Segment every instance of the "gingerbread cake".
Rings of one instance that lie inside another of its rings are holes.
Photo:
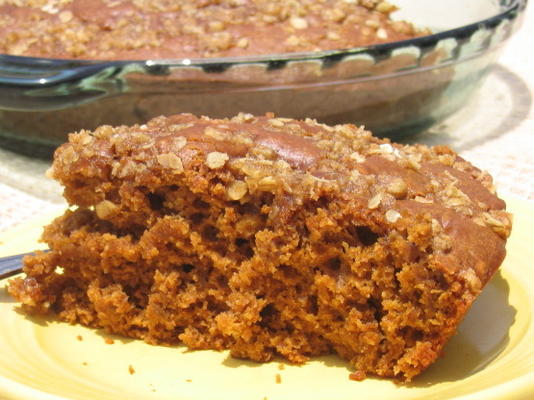
[[[353,125],[326,126],[313,120],[299,120],[242,114],[230,119],[212,119],[183,114],[153,119],[144,125],[110,127],[76,133],[57,150],[50,174],[64,186],[64,196],[73,207],[46,228],[42,237],[51,250],[24,258],[24,276],[10,281],[9,290],[27,313],[57,314],[61,320],[144,340],[152,344],[182,343],[192,349],[228,349],[232,356],[265,362],[276,356],[301,364],[311,357],[334,353],[349,361],[359,378],[369,374],[409,381],[436,360],[477,295],[499,267],[505,255],[505,243],[511,228],[511,219],[494,190],[491,178],[444,146],[401,145],[374,138],[370,132]]]
[[[382,135],[392,125],[423,124],[432,110],[432,119],[439,118],[440,94],[449,86],[453,73],[432,69],[414,76],[403,74],[384,81],[353,79],[364,76],[384,75],[419,65],[430,67],[451,56],[440,46],[431,46],[417,55],[410,46],[406,53],[385,49],[375,57],[351,57],[352,51],[341,50],[402,41],[429,34],[429,30],[394,18],[395,5],[381,0],[73,0],[2,0],[0,4],[0,52],[8,55],[53,58],[53,63],[31,60],[5,60],[18,69],[22,63],[29,79],[59,82],[53,85],[36,83],[32,90],[8,86],[0,112],[0,145],[35,155],[38,142],[41,156],[50,157],[55,148],[65,141],[68,133],[84,129],[95,129],[101,125],[124,125],[141,124],[155,116],[190,113],[221,118],[233,116],[242,111],[255,114],[273,112],[299,119],[310,116],[326,123],[361,121]],[[317,60],[323,50],[332,51],[332,59]],[[250,62],[250,56],[271,56],[260,63]],[[70,64],[59,64],[58,59],[77,60]],[[126,64],[106,62],[119,60]]]
[[[386,1],[376,0],[347,1],[343,0],[182,0],[178,1],[160,0],[25,0],[5,0],[0,3],[0,53],[38,57],[97,60],[227,57],[273,54],[348,48],[407,39],[429,32],[416,29],[411,23],[393,20],[389,16],[397,8]]]

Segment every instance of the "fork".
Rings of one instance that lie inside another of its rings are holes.
[[[21,254],[5,257],[0,258],[0,279],[6,278],[21,272],[22,270],[22,258],[25,256],[34,253],[27,253]]]

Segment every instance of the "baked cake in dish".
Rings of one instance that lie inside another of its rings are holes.
[[[362,121],[378,130],[395,124],[395,120],[419,120],[437,105],[432,100],[450,83],[451,75],[433,69],[418,76],[402,74],[383,82],[384,75],[419,65],[428,67],[449,56],[436,42],[422,52],[406,43],[406,51],[397,51],[403,41],[430,34],[428,30],[394,18],[395,6],[386,1],[371,0],[0,0],[0,54],[45,58],[53,61],[2,57],[0,68],[8,82],[0,110],[0,144],[17,151],[49,157],[57,146],[65,141],[68,133],[105,125],[126,125],[141,124],[154,117],[185,112],[216,117],[230,117],[242,111],[260,115],[271,111],[295,118],[313,117],[327,123]],[[365,46],[397,42],[392,48],[368,52]],[[357,78],[371,75],[382,78],[361,81]],[[13,68],[24,70],[24,74],[12,74]]]
[[[227,57],[338,49],[402,40],[429,33],[418,29],[408,22],[391,20],[390,15],[397,8],[386,1],[372,0],[350,1],[340,0],[179,0],[5,0],[0,3],[0,53],[38,57],[98,60]]]
[[[409,381],[436,360],[477,295],[499,267],[505,255],[505,243],[511,228],[511,217],[494,191],[491,178],[444,146],[401,145],[374,138],[370,132],[353,125],[328,126],[312,121],[240,114],[230,119],[212,119],[185,114],[156,118],[143,125],[112,127],[74,133],[56,152],[50,174],[64,186],[64,196],[73,207],[46,228],[42,238],[51,249],[25,258],[24,276],[10,281],[9,290],[27,313],[56,313],[61,320],[93,327],[156,344],[182,343],[192,349],[229,349],[232,356],[265,362],[278,355],[294,363],[303,363],[311,357],[334,353],[349,361],[359,378],[369,374]]]

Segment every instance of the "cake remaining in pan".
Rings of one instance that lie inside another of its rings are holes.
[[[332,0],[222,0],[185,0],[177,1],[155,0],[32,0],[23,2],[8,0],[0,3],[0,53],[38,57],[103,60],[220,57],[285,53],[349,48],[412,38],[429,32],[418,30],[408,22],[390,20],[390,13],[397,8],[385,1],[372,0],[358,1]]]

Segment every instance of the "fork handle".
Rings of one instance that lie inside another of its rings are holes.
[[[26,253],[0,258],[0,279],[2,279],[16,274],[22,271],[22,258],[25,256],[34,253]]]

